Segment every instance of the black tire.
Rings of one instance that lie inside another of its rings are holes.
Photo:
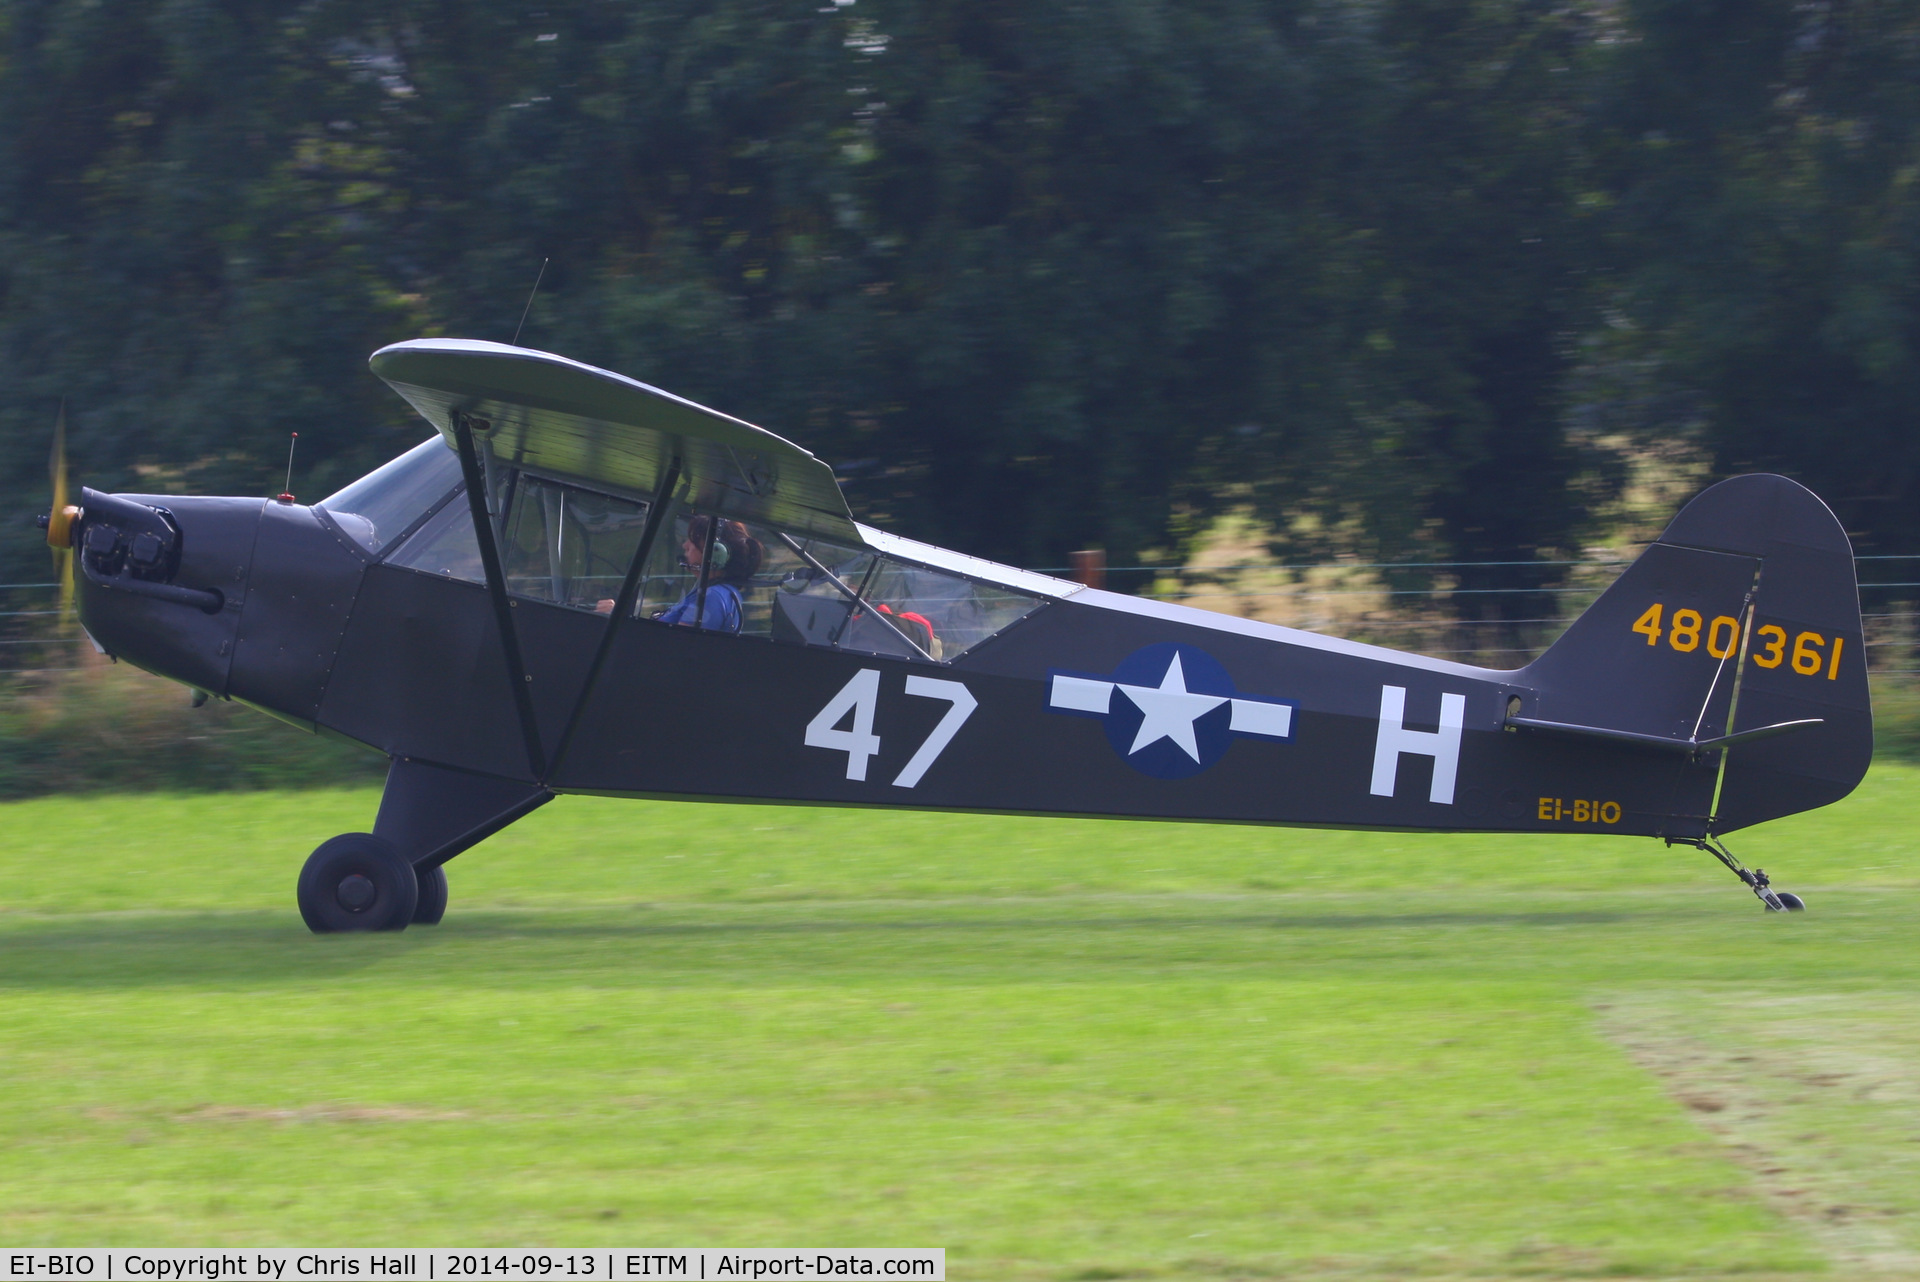
[[[1777,896],[1783,908],[1790,912],[1800,912],[1805,911],[1805,903],[1799,896],[1790,892],[1777,892]]]
[[[316,934],[361,931],[403,930],[412,920],[419,898],[419,884],[411,864],[392,844],[371,834],[350,832],[328,840],[313,852],[300,873],[297,895],[300,912],[308,927]]]
[[[443,864],[427,869],[415,868],[418,885],[418,901],[411,919],[414,924],[436,925],[441,922],[448,903],[448,884]]]

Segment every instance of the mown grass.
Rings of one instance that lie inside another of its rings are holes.
[[[299,925],[290,890],[301,859],[321,837],[369,825],[373,791],[49,798],[0,806],[0,1240],[18,1242],[942,1244],[955,1277],[1906,1275],[1920,1270],[1920,1211],[1904,1191],[1920,1126],[1920,961],[1915,769],[1885,764],[1844,804],[1740,836],[1735,847],[1813,903],[1805,916],[1770,917],[1702,855],[1624,839],[1425,837],[561,799],[454,864],[447,923],[394,936],[313,938]]]

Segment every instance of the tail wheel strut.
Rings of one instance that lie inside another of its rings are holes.
[[[1773,889],[1770,879],[1762,868],[1749,869],[1719,841],[1711,836],[1699,839],[1667,838],[1668,845],[1681,844],[1693,846],[1712,855],[1737,876],[1754,894],[1768,911],[1798,912],[1805,910],[1805,903],[1799,895]]]

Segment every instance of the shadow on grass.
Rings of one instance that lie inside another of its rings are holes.
[[[1630,915],[1619,911],[1518,911],[1510,912],[1283,915],[1162,915],[1043,917],[1009,916],[948,917],[919,920],[830,918],[803,921],[674,922],[567,921],[563,918],[520,919],[493,917],[478,912],[450,933],[470,938],[656,937],[759,936],[947,931],[972,932],[1168,931],[1215,927],[1242,930],[1375,930],[1505,926],[1543,927],[1608,925],[1628,920]]]
[[[295,916],[264,913],[120,917],[16,921],[0,926],[0,988],[124,988],[171,985],[273,985],[309,977],[317,982],[333,981],[421,949],[429,941],[413,934],[313,936]]]
[[[519,910],[507,913],[480,909],[435,928],[416,928],[403,933],[314,936],[282,913],[23,919],[0,926],[0,989],[275,986],[308,981],[319,987],[388,963],[425,966],[439,982],[457,981],[464,970],[479,983],[495,984],[508,971],[525,977],[527,956],[507,962],[503,946],[528,945],[544,955],[532,968],[549,973],[580,967],[596,970],[615,964],[636,983],[650,982],[657,972],[638,965],[634,953],[658,953],[648,945],[718,942],[728,945],[720,957],[675,957],[675,970],[738,970],[743,962],[739,940],[767,939],[785,978],[797,978],[792,950],[773,941],[845,939],[862,943],[809,956],[821,969],[842,973],[851,957],[892,969],[941,969],[941,962],[990,955],[983,938],[1018,941],[1017,953],[1073,948],[1073,936],[1143,937],[1126,951],[1131,963],[1167,940],[1168,960],[1191,959],[1181,941],[1202,930],[1268,940],[1294,932],[1349,932],[1371,936],[1404,931],[1589,929],[1619,924],[1632,916],[1618,911],[1547,911],[1284,915],[969,916],[901,918],[821,917],[807,920],[665,921],[616,909],[591,912]],[[943,933],[975,941],[954,950],[927,950],[924,938]],[[1241,950],[1227,945],[1218,960],[1245,960]],[[885,940],[913,937],[906,952],[887,946]]]

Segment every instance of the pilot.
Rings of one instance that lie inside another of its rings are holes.
[[[682,565],[697,572],[695,586],[673,607],[655,617],[661,622],[738,634],[743,624],[743,589],[758,570],[764,554],[763,545],[751,536],[742,522],[722,519],[712,531],[711,567],[705,566],[712,517],[699,514],[690,520],[681,551]],[[702,580],[705,584],[704,605],[701,601]]]

